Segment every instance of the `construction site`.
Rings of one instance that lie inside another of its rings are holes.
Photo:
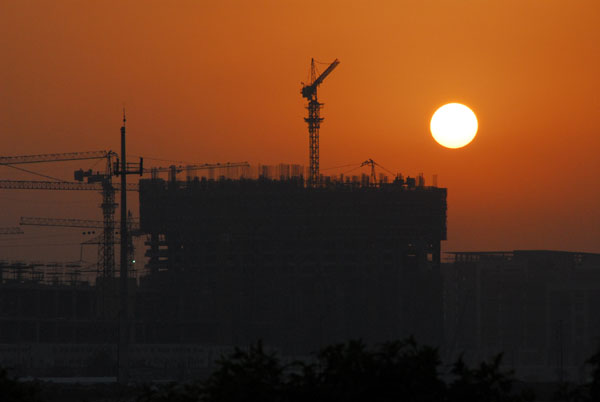
[[[427,184],[422,174],[408,175],[390,171],[369,158],[344,173],[325,175],[320,171],[319,132],[323,118],[316,90],[340,63],[337,59],[319,75],[312,61],[310,82],[302,86],[301,95],[307,101],[308,167],[299,164],[251,165],[246,162],[160,166],[148,166],[148,158],[138,157],[133,163],[127,159],[126,120],[123,114],[120,152],[104,151],[0,157],[0,165],[19,169],[28,164],[94,160],[104,164],[104,170],[76,169],[71,180],[0,180],[0,190],[89,191],[101,194],[101,219],[20,217],[20,227],[0,228],[0,235],[15,236],[32,226],[78,228],[88,232],[81,246],[98,248],[94,263],[0,262],[0,365],[17,375],[44,377],[69,376],[113,377],[121,382],[139,379],[182,379],[209,374],[219,356],[237,346],[244,347],[260,341],[286,358],[306,357],[324,346],[353,339],[376,343],[414,336],[421,343],[440,347],[449,357],[461,350],[472,350],[477,359],[507,345],[483,330],[491,316],[471,309],[489,302],[491,311],[505,298],[488,302],[482,291],[480,262],[490,260],[494,270],[514,272],[493,256],[475,254],[455,253],[455,260],[442,262],[442,242],[447,238],[447,189]],[[532,366],[552,367],[553,354],[542,348]],[[580,268],[569,255],[558,262],[562,273]],[[535,264],[515,253],[518,268],[527,275]],[[139,212],[128,208],[127,193],[138,197]],[[580,257],[597,268],[598,255]],[[540,295],[538,313],[550,303]],[[590,339],[600,334],[595,326],[585,335]],[[540,323],[540,334],[557,318]],[[470,335],[462,332],[471,325],[478,328]],[[527,360],[513,359],[514,368]],[[542,266],[535,275],[547,275]],[[554,280],[546,283],[560,290]]]
[[[583,382],[588,374],[585,361],[598,350],[598,337],[600,333],[600,322],[595,311],[600,299],[600,254],[543,250],[517,250],[489,252],[454,252],[442,268],[444,287],[444,310],[445,352],[449,361],[460,355],[469,362],[480,361],[502,350],[506,365],[516,370],[521,379],[532,381]]]
[[[163,374],[164,367],[183,367],[192,374],[212,367],[206,355],[227,347],[250,344],[260,339],[287,356],[304,356],[326,344],[358,337],[375,342],[415,335],[431,343],[442,343],[440,243],[445,237],[446,189],[423,186],[421,180],[395,178],[387,183],[371,184],[369,176],[358,179],[324,178],[320,185],[309,188],[302,174],[269,178],[268,170],[295,170],[280,166],[275,169],[260,167],[264,174],[252,179],[245,176],[252,168],[238,169],[241,178],[194,178],[183,180],[154,178],[139,180],[139,220],[129,219],[130,233],[144,237],[146,261],[143,271],[134,273],[131,252],[127,258],[127,303],[131,370]],[[123,293],[114,253],[116,236],[108,243],[100,241],[97,272],[82,273],[82,266],[51,266],[40,264],[6,264],[2,266],[0,341],[3,345],[3,365],[20,368],[20,372],[37,375],[86,373],[90,375],[116,375]],[[22,218],[22,224],[100,226],[103,222]],[[152,353],[168,346],[195,345],[199,353]],[[116,226],[108,213],[108,226]]]
[[[93,265],[5,262],[0,267],[0,364],[22,375],[81,375],[114,376],[125,382],[131,376],[169,377],[196,374],[208,370],[221,351],[259,341],[287,356],[307,356],[325,344],[357,338],[375,342],[415,335],[427,343],[439,344],[443,341],[440,266],[441,241],[446,238],[446,189],[426,186],[422,175],[411,177],[387,171],[370,158],[352,169],[353,174],[326,176],[319,172],[319,129],[323,120],[316,90],[340,62],[336,60],[320,75],[312,61],[310,83],[303,84],[301,94],[308,102],[309,165],[251,165],[245,162],[148,167],[141,157],[130,163],[126,155],[126,121],[123,115],[120,152],[106,151],[0,157],[0,165],[18,168],[26,164],[95,160],[104,161],[104,171],[77,169],[72,180],[40,181],[0,180],[1,190],[34,190],[93,191],[101,193],[102,220],[20,217],[20,228],[3,228],[5,235],[17,234],[29,226],[77,227],[97,234],[84,242],[97,247],[97,260]],[[139,194],[139,213],[128,210],[126,193]],[[134,239],[143,239],[143,265],[135,261]]]

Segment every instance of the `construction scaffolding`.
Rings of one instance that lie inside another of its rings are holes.
[[[293,353],[304,353],[329,342],[357,337],[374,341],[399,338],[413,334],[433,344],[441,343],[440,244],[446,237],[446,189],[416,185],[423,180],[397,180],[372,186],[368,180],[349,185],[339,181],[321,181],[318,187],[307,187],[303,179],[274,180],[265,178],[269,171],[259,179],[186,181],[140,180],[140,229],[149,235],[147,254],[149,274],[140,280],[140,319],[146,332],[135,334],[145,342],[224,342],[230,344],[245,344],[261,338],[270,344]],[[179,328],[174,333],[165,328]]]

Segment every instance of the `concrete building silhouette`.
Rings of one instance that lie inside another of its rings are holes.
[[[184,181],[153,179],[140,181],[140,227],[147,235],[147,272],[137,280],[130,278],[129,302],[132,319],[130,358],[131,375],[159,378],[182,378],[206,374],[222,352],[260,340],[285,356],[305,356],[326,344],[359,338],[369,342],[387,341],[413,335],[421,342],[440,346],[443,342],[440,244],[446,237],[446,188],[426,187],[422,178],[369,183],[369,176],[347,178],[343,181],[324,177],[319,188],[306,187],[299,169],[277,167],[281,180],[268,179],[269,169],[263,166],[260,179],[191,179]],[[67,267],[54,267],[55,272],[42,267],[0,265],[0,365],[12,367],[18,375],[114,375],[117,355],[119,301],[118,278],[98,278],[92,283],[68,275]]]
[[[307,188],[300,177],[301,169],[261,167],[262,179],[191,179],[184,181],[153,179],[140,181],[140,226],[147,236],[147,272],[136,280],[131,278],[129,296],[132,313],[131,350],[132,376],[151,378],[187,378],[208,373],[221,353],[260,340],[285,356],[304,356],[324,345],[355,338],[375,343],[414,335],[419,342],[440,346],[446,361],[451,361],[462,352],[468,361],[477,362],[503,351],[505,365],[515,369],[518,377],[531,380],[579,380],[584,373],[583,362],[597,349],[600,338],[600,322],[594,311],[600,300],[600,254],[531,250],[504,252],[451,252],[452,261],[441,263],[440,244],[446,237],[446,188],[426,187],[422,180],[399,180],[372,185],[368,176],[339,180],[324,178],[320,187]],[[118,278],[88,282],[74,274],[81,266],[26,264],[0,262],[0,364],[21,375],[109,375],[115,372],[118,306]],[[278,180],[264,178],[274,172],[290,172]]]
[[[600,302],[600,254],[539,250],[517,250],[510,252],[455,252],[453,262],[443,264],[445,324],[447,356],[450,360],[462,353],[469,361],[478,362],[500,352],[504,352],[504,363],[515,370],[520,378],[533,380],[583,380],[585,373],[584,363],[600,346],[600,320],[595,311]]]
[[[357,338],[378,342],[414,335],[423,342],[440,346],[443,340],[440,262],[440,242],[446,238],[446,189],[420,186],[414,181],[401,181],[373,186],[368,183],[329,183],[317,188],[307,188],[301,179],[273,180],[263,178],[258,180],[184,181],[140,180],[140,228],[150,234],[148,255],[150,274],[142,280],[136,300],[136,342],[207,342],[243,345],[260,339],[288,354],[306,354],[326,344]]]

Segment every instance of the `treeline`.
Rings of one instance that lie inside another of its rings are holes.
[[[144,402],[235,402],[255,401],[268,402],[395,401],[418,402],[523,402],[536,400],[534,392],[516,381],[512,372],[501,369],[501,355],[470,368],[461,358],[450,367],[443,367],[437,349],[417,344],[413,338],[405,340],[386,343],[370,348],[362,341],[353,341],[324,348],[309,362],[283,363],[276,354],[267,352],[260,342],[246,350],[236,349],[234,353],[218,361],[217,368],[206,380],[187,383],[173,383],[166,385],[150,385],[136,391],[129,388],[124,399],[122,395],[114,400]],[[592,378],[588,384],[572,387],[565,384],[559,386],[553,396],[552,400],[575,402],[600,401],[600,352],[587,361],[592,367]],[[8,377],[5,371],[0,371],[0,400],[12,402],[44,402],[39,385],[19,382]]]
[[[244,402],[249,401],[277,402],[386,401],[427,402],[523,402],[536,400],[534,392],[515,380],[513,371],[501,370],[502,354],[475,367],[470,367],[460,358],[451,367],[443,369],[437,349],[420,345],[413,339],[386,343],[370,348],[360,340],[326,347],[317,354],[312,362],[297,362],[287,365],[283,364],[276,354],[266,352],[260,342],[247,350],[237,349],[233,354],[219,361],[216,369],[207,380],[188,384],[172,384],[158,388],[146,388],[136,402],[190,402],[194,401],[219,402]],[[589,360],[594,366],[592,383],[572,388],[565,385],[558,387],[552,399],[573,402],[600,401],[600,355]]]

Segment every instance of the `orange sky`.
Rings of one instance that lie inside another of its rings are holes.
[[[323,61],[342,61],[320,89],[319,98],[324,104],[320,151],[322,168],[372,159],[389,169],[413,176],[422,171],[427,179],[438,173],[438,184],[448,188],[448,238],[444,250],[553,249],[600,252],[600,2],[596,0],[544,0],[234,1],[31,1],[0,1],[0,130],[3,155],[63,152],[118,148],[121,107],[127,106],[130,153],[195,162],[307,163],[308,144],[304,102],[300,94],[300,81],[306,80],[311,56]],[[21,214],[64,217],[100,217],[99,196],[31,193],[0,192],[0,225],[13,227]],[[430,117],[438,106],[453,101],[469,104],[479,118],[480,130],[474,142],[462,150],[447,150],[436,144],[428,131]],[[13,173],[3,169],[4,179]]]

